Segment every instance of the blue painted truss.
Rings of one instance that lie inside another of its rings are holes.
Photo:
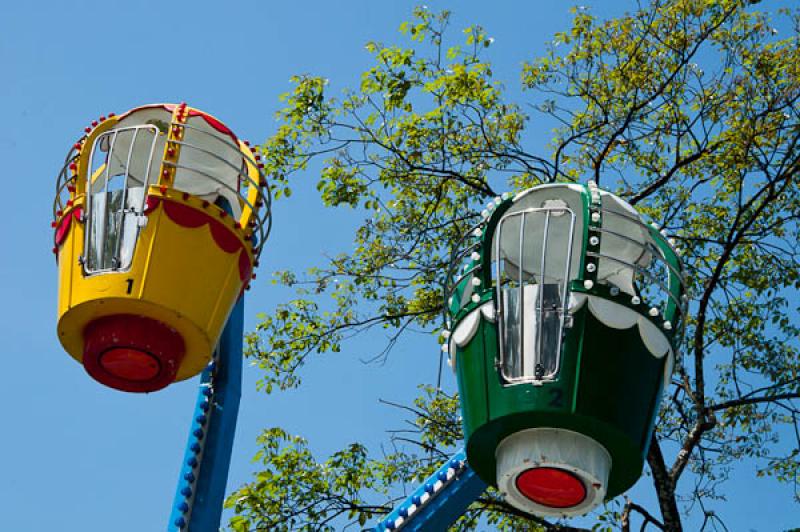
[[[376,532],[395,530],[430,532],[447,530],[486,489],[486,485],[467,464],[465,452],[462,450],[458,452],[423,483],[404,501],[375,527]]]
[[[241,392],[243,320],[243,308],[244,300],[242,296],[234,307],[223,332],[213,360],[202,373],[199,392],[191,423],[189,437],[167,531],[169,532],[189,531],[194,532],[215,532],[219,530]]]

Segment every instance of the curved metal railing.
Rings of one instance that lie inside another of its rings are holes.
[[[230,139],[185,123],[171,122],[172,127],[177,126],[205,136],[211,139],[222,148],[232,150],[243,160],[240,168],[214,151],[183,140],[172,139],[167,141],[180,146],[181,154],[185,150],[201,153],[218,161],[235,173],[238,185],[234,188],[230,183],[200,167],[181,163],[180,154],[177,162],[162,160],[160,166],[197,173],[219,185],[236,196],[241,206],[249,207],[251,214],[251,225],[254,236],[254,255],[257,260],[271,232],[272,224],[272,195],[266,176],[253,156]],[[75,198],[74,192],[69,190],[70,186],[77,174],[71,167],[79,161],[79,154],[73,145],[68,152],[63,165],[56,180],[55,195],[53,206],[53,218],[55,223],[60,219],[70,200]],[[256,202],[252,203],[247,196],[252,187],[259,189],[259,195]],[[252,169],[258,174],[257,180],[249,174]],[[101,136],[113,134],[113,129],[105,133]]]

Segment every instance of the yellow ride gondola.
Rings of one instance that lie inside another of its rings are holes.
[[[55,248],[59,270],[58,335],[63,347],[98,381],[113,388],[134,392],[154,391],[199,373],[207,364],[233,306],[243,290],[247,288],[271,224],[270,197],[258,154],[215,117],[186,105],[156,104],[136,108],[119,116],[102,117],[86,129],[86,135],[72,147],[58,180],[54,210]]]

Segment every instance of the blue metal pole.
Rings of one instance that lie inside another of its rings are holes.
[[[199,393],[191,424],[189,437],[168,527],[168,532],[188,531],[193,532],[217,532],[219,528],[235,431],[241,392],[243,321],[244,298],[240,297],[231,314],[221,336],[214,359],[202,373]]]
[[[467,464],[465,453],[462,449],[432,475],[375,527],[375,531],[397,530],[427,532],[447,530],[486,489],[486,485]]]

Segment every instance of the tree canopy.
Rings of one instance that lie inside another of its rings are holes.
[[[275,281],[295,289],[296,298],[276,306],[247,337],[247,355],[261,368],[260,386],[268,392],[302,385],[302,366],[310,355],[345,351],[348,336],[380,326],[392,333],[384,357],[409,327],[430,331],[432,345],[441,330],[442,286],[453,246],[491,198],[542,183],[592,180],[624,198],[658,225],[681,251],[689,282],[690,320],[670,388],[666,391],[647,463],[660,507],[649,508],[623,497],[596,514],[598,528],[681,530],[686,511],[721,496],[743,457],[758,463],[758,472],[786,485],[798,501],[800,393],[798,343],[798,220],[800,216],[800,52],[798,12],[764,13],[759,6],[736,0],[655,1],[619,18],[599,20],[586,8],[574,8],[571,27],[554,35],[546,55],[528,60],[520,70],[523,100],[510,102],[487,57],[494,42],[478,24],[457,32],[449,28],[450,14],[419,8],[400,27],[402,45],[366,44],[375,61],[352,90],[331,95],[325,79],[306,74],[293,79],[294,89],[284,96],[278,131],[259,148],[279,202],[287,198],[312,159],[325,160],[315,185],[325,206],[355,208],[364,218],[353,235],[353,248],[303,272],[278,271]],[[416,428],[413,440],[380,457],[356,442],[323,460],[312,455],[305,440],[278,428],[266,429],[259,439],[258,474],[229,497],[232,530],[325,530],[349,522],[364,524],[391,510],[394,486],[429,473],[462,438],[457,399],[429,384],[407,409]],[[525,517],[489,489],[458,522],[457,530],[487,523],[502,530],[569,529],[569,524]],[[527,145],[526,132],[543,124],[554,129],[549,146]],[[718,525],[720,517],[703,512],[704,526]]]

